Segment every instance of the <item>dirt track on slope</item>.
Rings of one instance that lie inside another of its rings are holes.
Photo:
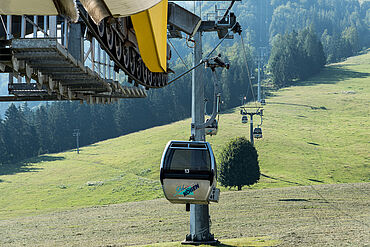
[[[321,185],[258,190],[248,190],[222,193],[218,204],[212,204],[210,208],[212,219],[212,232],[218,238],[222,239],[265,236],[270,239],[278,240],[281,246],[370,246],[370,183]],[[129,203],[105,206],[99,206],[34,216],[22,217],[0,221],[0,246],[119,246],[178,241],[182,241],[189,230],[189,213],[185,211],[185,205],[172,205],[163,199],[150,201]]]

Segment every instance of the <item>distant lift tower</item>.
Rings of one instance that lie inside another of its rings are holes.
[[[77,154],[79,154],[79,141],[80,133],[80,129],[74,129],[73,136],[77,137],[76,138],[76,142]]]
[[[261,107],[252,107],[242,106],[240,112],[240,113],[242,116],[242,123],[244,123],[244,124],[248,122],[247,116],[250,116],[250,141],[254,146],[254,138],[262,138],[262,129],[260,128],[262,124],[263,110],[263,108]],[[255,115],[259,116],[261,117],[261,121],[257,128],[254,128],[253,126],[254,122],[253,121],[253,116]]]
[[[202,50],[202,36],[204,32],[217,32],[220,39],[233,38],[229,30],[237,26],[236,17],[231,11],[229,14],[230,8],[227,9],[224,15],[219,17],[217,13],[220,9],[216,8],[216,12],[214,20],[207,20],[201,21],[198,29],[194,33],[194,40],[195,44],[193,56],[193,65],[197,67],[193,70],[192,77],[192,113],[191,136],[192,140],[197,141],[205,141],[205,137],[204,98],[204,83],[203,79],[204,69],[202,66],[196,66],[201,62],[203,57]],[[218,242],[210,232],[210,225],[209,204],[190,204],[190,234],[187,235],[185,241],[181,244],[215,244]],[[180,25],[173,25],[173,29],[169,33],[174,36],[179,33],[175,30]],[[196,9],[200,11],[201,5],[201,1],[196,1]],[[181,19],[177,15],[175,19]]]

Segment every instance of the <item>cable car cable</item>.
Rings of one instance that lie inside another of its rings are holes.
[[[225,12],[225,13],[222,18],[221,20],[222,20],[226,19],[227,16],[233,6],[235,2],[235,0],[233,0],[230,4],[229,6]]]
[[[171,39],[168,39],[169,43],[174,50],[175,52],[178,56],[187,69],[191,69],[190,68],[185,62],[175,47],[170,40]]]
[[[184,72],[178,76],[168,82],[167,85],[168,85],[179,79],[193,70],[197,68],[201,65],[208,61],[208,60],[212,54],[218,47],[228,36],[233,29],[235,28],[238,23],[237,21],[233,26],[227,33],[219,42],[211,51],[208,55],[203,58],[200,62],[188,70]]]
[[[202,61],[207,60],[212,54],[219,46],[225,39],[229,37],[229,33],[230,35],[231,31],[234,31],[234,28],[238,26],[236,25],[240,25],[239,24],[237,21],[229,30],[225,35],[219,42],[203,60],[202,58]]]
[[[242,46],[246,64],[247,68],[248,78],[252,94],[253,98],[254,101],[256,106],[257,106],[255,97],[253,88],[252,83],[250,77],[250,73],[249,69],[247,56],[245,48],[244,40],[242,35],[240,35],[241,39]]]
[[[0,15],[1,20],[4,30],[7,36],[8,35],[9,35],[8,31],[4,22],[2,15]]]

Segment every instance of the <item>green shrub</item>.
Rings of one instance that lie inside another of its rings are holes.
[[[220,173],[219,180],[222,186],[227,187],[237,187],[240,191],[244,185],[248,185],[249,186],[257,183],[260,177],[260,170],[258,160],[258,156],[257,151],[250,141],[243,137],[238,137],[231,140],[226,146],[221,153]]]

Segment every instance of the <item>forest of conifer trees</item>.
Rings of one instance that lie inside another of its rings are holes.
[[[256,74],[255,56],[259,47],[267,47],[269,58],[268,71],[273,81],[277,87],[289,86],[292,81],[305,79],[319,72],[325,63],[339,61],[360,51],[370,47],[370,1],[340,0],[297,0],[293,1],[281,0],[244,0],[233,8],[243,29],[242,35],[248,44],[247,53],[249,75],[238,36],[224,43],[218,51],[231,65],[230,70],[218,72],[222,88],[223,109],[229,109],[240,104],[240,97],[245,96],[252,99],[249,83],[252,74]],[[126,99],[112,105],[89,105],[72,102],[58,102],[46,104],[32,109],[26,104],[9,106],[4,116],[0,120],[0,163],[15,162],[44,153],[58,152],[74,148],[75,140],[72,134],[74,129],[80,129],[82,146],[147,128],[168,123],[189,117],[191,109],[191,76],[187,75],[164,89],[150,90],[146,99]],[[206,86],[206,96],[212,106],[213,82],[211,72],[206,70],[204,78]],[[181,55],[189,62],[191,56],[183,41],[174,41]],[[178,73],[187,70],[178,57],[171,67]],[[205,36],[205,50],[209,50],[217,40],[214,36]],[[204,3],[203,13],[215,7],[209,3]]]

